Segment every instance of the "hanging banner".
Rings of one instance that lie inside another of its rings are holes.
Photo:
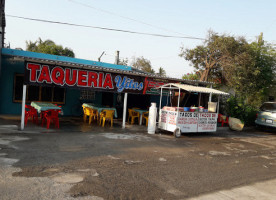
[[[145,86],[144,87],[143,94],[147,94],[158,95],[160,94],[160,89],[156,89],[159,87],[167,83],[174,83],[177,81],[173,81],[164,79],[150,77],[146,77],[144,83]],[[163,95],[167,95],[168,93],[169,92],[164,92]]]
[[[106,72],[102,71],[95,71],[84,69],[52,65],[27,62],[25,64],[25,70],[24,83],[31,85],[54,86],[64,87],[71,88],[79,88],[121,93],[124,92],[130,93],[149,94],[159,94],[156,88],[166,83],[168,80],[150,78],[146,77],[131,75],[127,75],[123,74]]]

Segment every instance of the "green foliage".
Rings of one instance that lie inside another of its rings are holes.
[[[182,78],[182,79],[189,80],[199,80],[200,78],[199,72],[195,72],[197,73],[188,73],[183,75]]]
[[[194,67],[200,74],[200,81],[211,81],[219,79],[223,80],[231,77],[231,72],[235,64],[241,59],[246,58],[246,52],[248,44],[245,39],[241,37],[237,38],[231,36],[223,35],[219,35],[209,30],[207,38],[202,45],[198,45],[195,49],[186,49],[182,46],[179,56],[191,62]],[[239,55],[244,55],[243,57],[239,57]]]
[[[156,74],[163,77],[166,77],[166,70],[165,72],[164,68],[160,67],[158,70],[158,72]]]
[[[232,117],[240,119],[246,126],[254,125],[257,111],[257,109],[250,105],[246,103],[245,102],[244,98],[240,98],[232,96],[228,100],[227,98],[226,107],[226,111],[229,116]]]
[[[52,40],[48,40],[42,41],[42,40],[40,37],[38,40],[34,42],[30,41],[26,41],[26,50],[29,51],[34,52],[45,53],[49,54],[62,56],[75,57],[75,56],[74,52],[70,49],[66,47],[67,48],[62,48],[64,47],[60,45],[56,45]]]
[[[196,70],[200,73],[200,81],[209,81],[217,83],[218,85],[225,85],[229,88],[233,88],[236,94],[243,97],[246,102],[253,107],[258,107],[267,99],[269,95],[276,91],[276,50],[274,47],[263,40],[263,35],[261,34],[255,42],[249,43],[242,37],[236,37],[225,35],[219,35],[211,31],[210,31],[206,41],[202,44],[193,49],[186,49],[182,48],[181,51],[180,56],[191,62]]]
[[[119,65],[129,66],[128,65],[128,58],[123,58],[125,59],[119,59]]]
[[[141,57],[135,58],[135,57],[133,58],[132,65],[134,67],[145,72],[151,73],[155,73],[154,69],[152,68],[151,63],[147,58],[146,60],[143,56]]]

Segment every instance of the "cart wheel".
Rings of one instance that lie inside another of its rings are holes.
[[[174,134],[175,137],[178,138],[182,135],[181,134],[180,128],[176,128],[173,134]]]

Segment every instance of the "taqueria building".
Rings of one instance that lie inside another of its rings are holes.
[[[25,97],[26,104],[30,104],[33,101],[51,102],[62,106],[64,116],[82,116],[82,103],[90,103],[117,108],[118,118],[122,118],[124,100],[127,96],[127,107],[137,107],[145,109],[149,107],[151,102],[155,102],[159,105],[159,93],[158,87],[166,83],[179,83],[200,86],[206,86],[211,83],[162,77],[140,71],[132,67],[67,57],[25,51],[13,49],[2,48],[1,55],[0,78],[0,115],[6,114],[21,115],[24,84],[26,86]],[[164,101],[168,99],[168,95],[164,95]],[[197,98],[195,93],[190,99]],[[170,103],[173,104],[173,99],[170,99]]]

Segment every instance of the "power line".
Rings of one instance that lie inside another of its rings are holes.
[[[198,40],[206,40],[202,38],[192,37],[167,35],[151,33],[141,32],[132,31],[128,30],[117,29],[111,28],[102,27],[86,25],[76,24],[64,22],[54,21],[47,20],[41,19],[24,17],[20,16],[10,15],[6,14],[6,16],[15,18],[29,20],[33,21],[37,21],[47,23],[59,24],[64,25],[74,26],[81,27],[98,29],[112,31],[122,32],[127,33],[144,35],[160,37],[171,38],[191,39]]]
[[[76,4],[82,5],[82,6],[90,8],[96,10],[115,16],[125,19],[136,22],[142,24],[152,27],[159,29],[164,30],[168,32],[172,32],[180,35],[185,35],[187,37],[192,37],[192,36],[185,34],[174,31],[158,26],[153,25],[145,22],[141,21],[131,18],[120,15],[103,9],[97,8],[87,4],[83,3],[73,0],[67,0],[69,1]]]

